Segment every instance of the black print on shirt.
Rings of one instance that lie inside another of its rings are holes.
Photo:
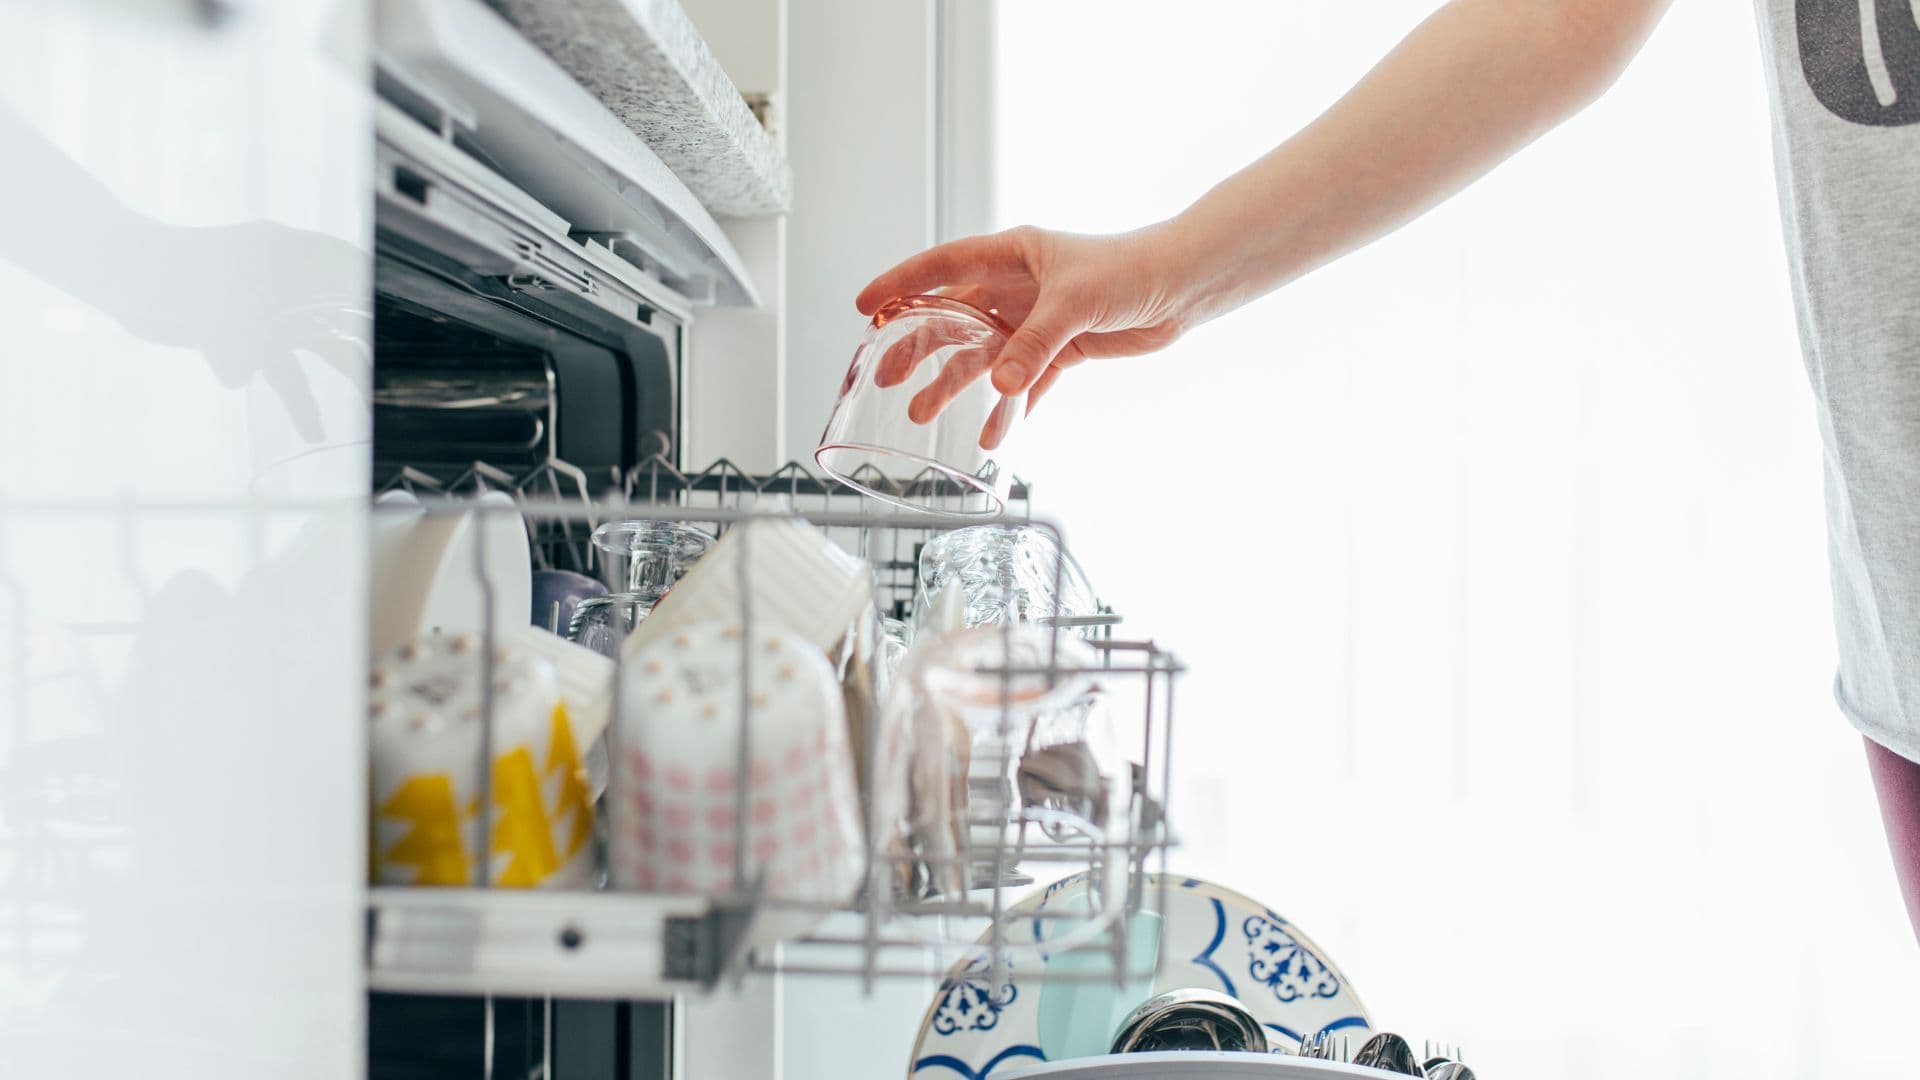
[[[1920,123],[1920,0],[1796,0],[1796,20],[1800,56],[1805,77],[1817,101],[1841,119],[1862,125],[1897,126]]]

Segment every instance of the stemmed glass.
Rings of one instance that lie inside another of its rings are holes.
[[[601,524],[591,535],[596,548],[626,565],[626,590],[580,601],[567,630],[569,639],[611,658],[616,657],[621,642],[714,542],[713,535],[683,522],[624,520]]]

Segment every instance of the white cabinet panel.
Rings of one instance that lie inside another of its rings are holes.
[[[261,3],[123,0],[88,4],[0,3],[0,307],[7,333],[0,350],[0,839],[0,1076],[352,1077],[361,1072],[364,500],[368,463],[370,149],[361,1]]]

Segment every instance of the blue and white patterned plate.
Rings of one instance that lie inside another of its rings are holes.
[[[1324,1031],[1342,1031],[1359,1044],[1371,1031],[1367,1012],[1348,980],[1317,945],[1272,910],[1224,887],[1192,878],[1166,877],[1162,911],[1161,875],[1149,875],[1145,892],[1145,908],[1159,913],[1160,962],[1148,989],[1139,979],[1116,1006],[1120,1014],[1149,997],[1175,989],[1200,987],[1236,996],[1284,1044]],[[1058,1037],[1042,1038],[1042,1000],[1049,994],[1042,969],[1050,960],[1027,959],[1010,961],[997,981],[985,956],[957,965],[942,983],[923,1020],[908,1071],[910,1080],[987,1080],[998,1070],[1049,1060],[1044,1046],[1059,1046]],[[1033,917],[1036,912],[1084,904],[1085,875],[1075,875],[1023,900],[1009,911],[1004,940],[1015,946],[1039,945],[1062,924],[1056,919]],[[1035,950],[1026,947],[1017,954],[1029,958]]]

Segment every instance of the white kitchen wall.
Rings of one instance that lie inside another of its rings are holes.
[[[701,470],[722,456],[751,471],[767,472],[786,462],[787,264],[789,251],[785,216],[720,220],[720,224],[745,263],[761,300],[754,308],[710,308],[700,312],[690,333],[683,391],[687,425],[681,449],[683,466]],[[771,101],[769,131],[784,146],[788,56],[787,0],[682,0],[682,5],[728,75],[743,94],[767,96]]]
[[[1920,958],[1901,913],[1857,739],[1834,709],[1816,430],[1799,361],[1775,208],[1765,94],[1749,5],[1681,3],[1615,92],[1428,219],[1145,360],[1100,362],[1070,374],[1035,416],[1022,469],[1130,627],[1173,645],[1193,666],[1181,694],[1174,821],[1187,842],[1176,865],[1253,893],[1305,927],[1341,962],[1385,1027],[1466,1043],[1485,1076],[1794,1079],[1908,1074],[1905,1039],[1920,1008]],[[998,153],[1000,221],[1109,232],[1165,216],[1308,121],[1431,8],[1431,0],[1151,3],[1140,0],[1062,0],[1000,7]]]
[[[865,321],[853,307],[853,297],[873,274],[934,240],[934,4],[933,0],[789,0],[789,92],[785,111],[789,154],[795,176],[794,206],[788,221],[786,428],[788,457],[810,461]]]

